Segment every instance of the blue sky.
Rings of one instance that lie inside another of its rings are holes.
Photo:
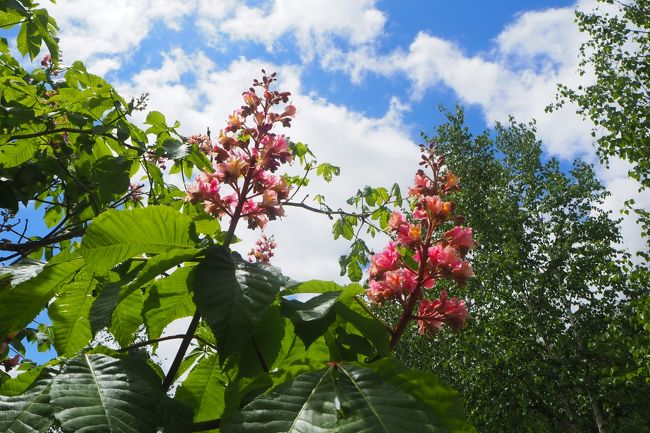
[[[572,106],[551,115],[543,111],[553,101],[557,82],[576,85],[591,78],[576,76],[578,47],[583,39],[572,20],[574,8],[592,9],[594,1],[527,1],[335,0],[274,0],[262,1],[208,0],[59,0],[58,5],[46,5],[59,23],[64,62],[82,59],[93,72],[105,76],[127,97],[150,92],[150,108],[164,112],[169,120],[180,120],[185,135],[223,128],[226,116],[241,104],[240,96],[262,69],[279,72],[279,88],[291,91],[298,113],[288,136],[308,143],[319,158],[341,166],[343,173],[333,186],[314,181],[309,194],[323,193],[332,207],[343,206],[346,198],[365,185],[389,185],[396,181],[407,188],[417,167],[419,132],[430,132],[442,119],[436,108],[440,103],[452,109],[457,102],[465,105],[470,126],[476,134],[511,115],[524,123],[535,117],[547,156],[555,156],[566,162],[578,156],[595,163],[590,124],[579,118]],[[292,209],[284,220],[268,227],[278,241],[276,264],[296,279],[338,279],[338,256],[346,251],[346,243],[332,241],[329,219]],[[617,213],[626,198],[634,197],[649,209],[650,197],[635,195],[636,185],[627,178],[625,163],[614,161],[609,171],[601,167],[596,171],[613,194],[604,207]],[[624,225],[625,241],[631,248],[640,247],[638,227],[629,218]],[[243,232],[243,249],[249,248],[257,234]],[[380,247],[386,240],[370,241]]]

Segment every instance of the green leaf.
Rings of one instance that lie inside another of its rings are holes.
[[[135,279],[130,282],[126,287],[122,297],[130,295],[133,291],[154,279],[154,278],[167,271],[171,268],[179,265],[192,258],[196,255],[197,250],[193,248],[191,249],[175,249],[158,254],[148,259],[146,263]]]
[[[294,325],[297,334],[307,347],[324,333],[330,325],[334,322],[336,315],[333,308],[341,292],[325,292],[303,303],[299,301],[282,299],[281,304],[281,311],[283,315],[291,320]]]
[[[195,307],[190,292],[190,280],[191,267],[183,267],[175,271],[168,277],[157,280],[150,290],[147,298],[144,304],[142,313],[149,337],[151,339],[159,338],[167,325],[176,319],[193,315],[195,311]]]
[[[238,258],[233,258],[226,248],[220,247],[212,247],[207,250],[206,258],[196,267],[194,300],[198,310],[205,319],[216,336],[220,355],[222,361],[240,349],[243,343],[247,341],[255,327],[275,298],[282,285],[282,281],[263,266],[246,262]]]
[[[291,286],[281,292],[283,296],[301,293],[318,293],[335,292],[333,291],[339,292],[343,290],[343,287],[336,283],[331,281],[317,280],[311,280]]]
[[[168,207],[156,206],[150,206],[143,209],[136,209],[120,211],[108,210],[95,219],[88,229],[82,240],[81,253],[92,266],[99,272],[107,271],[117,264],[131,257],[145,253],[159,253],[178,248],[193,248],[195,244],[195,231],[191,219]]]
[[[49,307],[48,312],[53,324],[54,338],[54,345],[59,355],[69,355],[75,353],[88,345],[92,337],[89,319],[91,306],[95,299],[93,295],[97,282],[93,277],[92,273],[84,273],[83,277],[63,286],[55,302]]]
[[[371,369],[350,364],[336,364],[319,371],[301,375],[295,379],[276,388],[271,392],[256,399],[242,409],[238,417],[231,423],[222,428],[223,433],[252,432],[283,432],[292,433],[316,431],[323,433],[331,432],[342,433],[376,432],[395,433],[445,433],[449,432],[428,406],[418,401],[412,396],[384,380]]]
[[[85,354],[70,360],[60,374],[56,376],[50,392],[52,405],[56,418],[64,431],[105,431],[126,433],[157,432],[157,409],[164,396],[159,384],[151,383],[151,376],[156,377],[150,370],[148,375],[143,376],[140,371],[130,369],[119,359],[101,354]]]
[[[17,38],[17,47],[19,51],[23,56],[29,54],[30,59],[32,60],[39,54],[42,41],[42,38],[38,31],[38,26],[31,20],[21,25]]]
[[[136,290],[131,292],[128,296],[123,296],[120,292],[120,299],[113,312],[109,329],[112,335],[114,335],[121,347],[125,347],[132,343],[139,328],[143,322],[141,315],[144,302],[144,296],[141,290]]]
[[[55,31],[56,25],[52,26],[52,21],[48,14],[47,9],[37,9],[33,11],[34,18],[34,22],[37,26],[38,32],[44,41],[51,55],[54,62],[57,63],[59,59],[59,53],[58,42]]]
[[[161,112],[157,111],[152,111],[147,114],[147,115],[145,123],[152,126],[156,126],[166,128],[166,121],[165,117]]]
[[[0,179],[0,208],[8,209],[14,213],[19,210],[18,199],[14,188],[12,182]]]
[[[340,168],[331,164],[327,163],[321,163],[317,168],[317,175],[322,177],[327,182],[331,182],[333,176],[340,176]]]
[[[194,422],[205,421],[220,417],[225,407],[225,393],[228,379],[220,369],[218,357],[215,353],[200,360],[191,371],[188,376],[179,387],[174,398],[179,400],[192,409],[194,414],[193,418]]]
[[[239,376],[253,377],[263,373],[268,369],[270,371],[283,366],[281,361],[277,366],[276,363],[280,354],[287,326],[287,321],[280,313],[280,309],[278,305],[272,305],[258,324],[252,337],[243,348],[237,366]]]
[[[457,392],[443,383],[438,376],[418,370],[406,368],[402,363],[392,358],[386,358],[368,365],[383,379],[432,408],[441,424],[451,433],[476,433],[476,429],[466,421],[464,413],[464,406]]]
[[[102,203],[110,203],[116,195],[122,195],[126,193],[130,184],[129,172],[131,165],[131,161],[118,157],[111,156],[100,157],[92,166],[92,173],[89,179],[97,185]]]
[[[0,292],[0,331],[0,340],[10,332],[20,330],[33,320],[36,316],[47,304],[61,286],[71,279],[84,264],[82,259],[61,254],[47,265],[39,275],[8,290]]]
[[[35,383],[36,380],[42,375],[42,370],[47,367],[42,366],[40,367],[32,368],[23,372],[17,376],[6,381],[0,387],[0,395],[5,396],[16,396],[22,394]]]
[[[33,432],[46,432],[52,424],[52,407],[50,404],[50,395],[54,371],[47,367],[40,375],[38,380],[25,392],[21,394],[13,396],[8,396],[0,395],[0,432],[14,433]]]
[[[19,166],[33,158],[38,149],[38,145],[31,141],[21,140],[17,142],[9,144],[3,144],[0,148],[0,166],[6,168],[10,168]]]
[[[120,299],[120,292],[122,288],[132,281],[144,265],[144,263],[139,263],[134,266],[128,262],[116,269],[120,272],[110,272],[108,278],[102,281],[102,284],[98,286],[99,293],[92,305],[90,313],[90,322],[93,335],[101,330],[110,326],[115,308],[116,308]]]
[[[377,319],[373,317],[355,301],[351,300],[348,303],[339,302],[335,305],[335,309],[338,315],[344,319],[357,329],[361,334],[371,342],[376,351],[376,356],[383,356],[387,355],[389,351],[390,335],[387,328]]]

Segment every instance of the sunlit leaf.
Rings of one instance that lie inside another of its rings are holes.
[[[249,337],[256,325],[263,316],[283,284],[281,280],[263,266],[246,262],[238,258],[233,258],[224,247],[213,247],[208,249],[204,260],[197,266],[194,280],[195,290],[194,300],[199,311],[213,330],[218,342],[220,356],[222,360],[238,350]]]
[[[160,253],[173,249],[191,248],[195,246],[195,233],[192,221],[184,215],[167,207],[157,206],[150,206],[146,208],[120,211],[108,210],[98,217],[88,229],[82,240],[82,247],[81,252],[88,262],[100,272],[107,271],[117,264],[131,257],[145,253]]]

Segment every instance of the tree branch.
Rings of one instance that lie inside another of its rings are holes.
[[[124,142],[111,134],[94,131],[91,129],[60,128],[54,129],[25,134],[18,134],[10,136],[6,141],[7,143],[13,140],[22,139],[33,138],[45,136],[58,133],[74,133],[95,135],[113,139],[119,142],[127,148],[141,152],[144,150],[142,149]]]
[[[128,346],[124,348],[119,349],[118,352],[122,352],[159,343],[159,342],[171,340],[176,339],[181,339],[185,338],[188,334],[177,334],[175,335],[167,336],[145,341]],[[194,335],[191,337],[197,340],[216,350],[218,349],[214,344],[199,336]]]
[[[23,252],[44,246],[60,242],[61,241],[70,239],[81,236],[85,231],[85,229],[77,229],[57,236],[47,237],[42,239],[23,243],[0,243],[0,251],[4,251]]]

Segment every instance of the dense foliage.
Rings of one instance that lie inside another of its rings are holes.
[[[375,207],[371,215],[334,212],[321,202],[316,211],[341,216],[334,233],[347,238],[353,218],[370,219],[393,238],[392,264],[382,264],[374,258],[373,287],[367,291],[357,283],[344,286],[325,281],[295,282],[267,263],[275,242],[262,236],[247,261],[230,249],[242,222],[254,230],[284,216],[285,206],[306,206],[291,201],[313,170],[330,181],[339,168],[316,161],[306,145],[286,139],[278,130],[290,127],[296,110],[289,102],[290,93],[273,90],[275,74],[266,74],[243,94],[243,105],[233,112],[216,140],[208,135],[181,136],[159,111],[147,113],[145,130],[130,121],[132,111],[144,109],[145,98],[126,102],[106,81],[90,73],[78,61],[66,67],[58,56],[55,21],[31,0],[0,2],[0,24],[4,29],[18,26],[17,47],[22,54],[37,60],[43,41],[49,50],[35,66],[13,57],[4,38],[0,46],[0,149],[2,230],[0,284],[0,359],[5,370],[19,375],[0,374],[0,432],[92,431],[153,432],[221,431],[226,432],[475,432],[465,420],[459,396],[434,375],[406,368],[390,354],[404,332],[417,320],[424,334],[448,326],[459,329],[468,314],[464,301],[431,292],[438,279],[461,284],[474,274],[465,256],[473,245],[471,228],[462,227],[445,195],[457,189],[457,178],[443,167],[433,149],[422,148],[426,171],[418,171],[418,182],[405,200],[382,189],[367,189]],[[366,302],[379,289],[381,301],[401,305],[401,315],[393,326],[377,319]],[[181,341],[170,370],[164,372],[155,361],[157,344],[168,339]],[[25,339],[56,351],[57,357],[40,367],[26,360]],[[177,319],[193,317],[185,334],[163,335],[164,329]],[[41,211],[49,231],[41,237],[29,232]],[[45,309],[52,322],[33,329],[35,317]],[[166,181],[176,173],[184,182],[196,176],[183,190]],[[303,171],[295,175],[280,174],[291,162]],[[403,207],[391,216],[392,204]],[[305,303],[295,297],[312,294]]]
[[[567,99],[577,104],[579,113],[593,121],[596,127],[593,134],[597,139],[598,154],[604,162],[611,156],[621,157],[632,164],[630,175],[641,182],[646,187],[650,185],[650,0],[599,0],[603,8],[587,11],[576,10],[576,21],[579,28],[588,38],[581,48],[580,75],[595,75],[595,83],[573,89],[561,84],[559,88],[559,106]]]

